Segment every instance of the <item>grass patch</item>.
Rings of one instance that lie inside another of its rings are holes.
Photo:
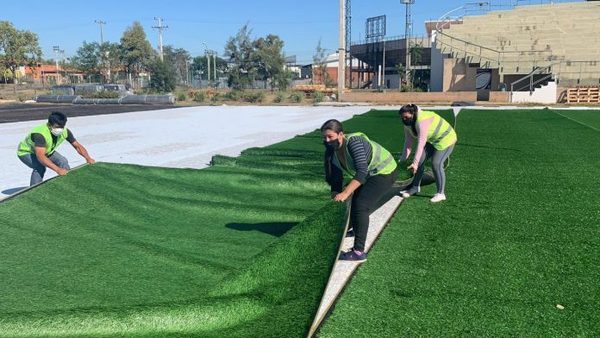
[[[0,205],[0,230],[4,234],[0,251],[0,276],[0,336],[209,336],[301,336],[306,334],[318,306],[342,235],[343,208],[328,201],[328,190],[322,176],[322,146],[314,132],[271,147],[247,150],[232,163],[216,160],[215,166],[201,170],[172,169],[101,163],[73,171],[66,177],[52,180]]]
[[[464,110],[459,114],[458,133],[459,143],[454,152],[451,165],[447,170],[447,202],[433,205],[427,200],[435,191],[434,186],[425,188],[422,197],[414,197],[404,202],[338,303],[334,312],[320,332],[319,337],[363,336],[368,337],[429,336],[593,336],[600,331],[600,317],[596,306],[600,302],[599,269],[600,231],[597,186],[600,164],[600,133],[546,110],[528,110],[486,111]],[[557,309],[557,304],[564,306],[564,310]]]

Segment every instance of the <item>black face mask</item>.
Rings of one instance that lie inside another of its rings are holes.
[[[340,145],[339,141],[336,139],[328,142],[327,141],[323,141],[323,144],[329,149],[334,150],[339,149]]]
[[[407,126],[413,126],[415,122],[415,118],[414,117],[408,120],[406,120],[402,119],[403,124]]]

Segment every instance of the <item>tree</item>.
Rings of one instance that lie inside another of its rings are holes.
[[[161,61],[158,57],[148,66],[149,70],[152,74],[150,80],[150,87],[152,91],[162,93],[171,92],[175,89],[176,85],[176,78],[174,69],[172,65],[167,61]]]
[[[154,54],[152,47],[148,41],[144,30],[140,23],[136,21],[133,25],[127,28],[120,40],[121,54],[122,61],[129,75],[138,76],[141,72],[145,70],[150,63]]]
[[[231,66],[229,70],[228,82],[229,86],[235,89],[242,89],[250,87],[252,84],[257,72],[253,58],[254,48],[250,36],[251,30],[246,23],[238,32],[235,37],[230,37],[225,47],[225,54],[229,59]]]
[[[83,72],[89,76],[92,75],[99,75],[101,71],[102,63],[101,51],[100,46],[97,42],[88,43],[84,41],[82,46],[78,48],[78,49],[75,55],[72,59],[73,66],[77,69]]]
[[[0,21],[0,63],[5,70],[9,70],[10,73],[5,71],[4,75],[9,74],[13,77],[14,91],[16,94],[16,80],[17,68],[21,66],[28,66],[33,68],[41,59],[42,53],[38,42],[38,38],[37,34],[23,30],[17,30],[9,21]]]
[[[190,67],[190,71],[194,76],[195,78],[204,79],[208,80],[208,70],[207,55],[194,57]],[[216,69],[217,77],[222,76],[228,72],[227,61],[223,58],[216,56]],[[208,56],[210,57],[211,71],[210,77],[212,78],[214,73],[213,66],[215,58],[212,56]]]
[[[314,78],[318,74],[321,83],[328,87],[332,86],[333,82],[329,75],[327,71],[327,50],[321,47],[321,39],[319,39],[316,49],[315,53],[313,56],[313,68],[316,64],[317,69],[317,73],[313,71],[313,82],[315,82]]]
[[[173,66],[177,82],[187,84],[188,82],[189,63],[191,59],[191,57],[188,51],[182,48],[175,48],[171,45],[163,47],[164,56],[164,60]]]
[[[256,65],[257,73],[260,79],[270,83],[271,86],[284,90],[288,87],[291,80],[291,72],[285,69],[285,57],[283,54],[283,50],[284,42],[276,35],[269,34],[266,38],[259,38],[253,42],[254,52],[252,56]]]

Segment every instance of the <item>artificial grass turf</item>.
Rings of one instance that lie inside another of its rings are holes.
[[[110,164],[99,164],[71,172],[67,177],[56,179],[0,205],[0,230],[4,235],[0,253],[0,336],[116,336],[303,336],[310,325],[329,275],[340,238],[342,212],[340,206],[326,205],[328,193],[322,175],[323,146],[318,132],[313,132],[270,147],[247,150],[238,158],[215,156],[214,167],[201,170],[169,169]],[[397,112],[372,112],[370,120],[359,116],[345,124],[347,132],[362,131],[391,150],[403,133]]]
[[[561,109],[550,109],[555,113],[566,118],[571,120],[585,125],[597,130],[600,130],[600,110],[593,110],[589,109],[583,110],[577,110],[571,109],[567,110]]]
[[[332,315],[319,333],[319,337],[478,336],[596,336],[600,330],[600,313],[596,310],[600,300],[600,257],[599,201],[597,191],[600,163],[600,133],[547,110],[525,110],[487,111],[463,110],[458,117],[458,142],[447,172],[447,202],[433,205],[427,200],[436,189],[432,186],[424,189],[423,197],[413,197],[404,202],[339,301]],[[557,309],[559,303],[565,310]]]
[[[201,170],[166,169],[101,163],[73,171],[66,177],[55,179],[0,205],[0,230],[4,234],[0,251],[0,336],[113,336],[117,335],[138,336],[303,336],[308,329],[326,283],[342,234],[342,206],[328,202],[328,193],[322,177],[322,145],[288,141],[282,151],[275,147],[249,150],[237,160],[247,165],[219,165]],[[293,151],[295,146],[306,150]]]

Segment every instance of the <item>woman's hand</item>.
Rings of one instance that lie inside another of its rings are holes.
[[[408,170],[412,172],[413,175],[415,175],[418,168],[418,164],[414,164],[414,163],[407,167]]]
[[[342,192],[337,194],[336,194],[333,199],[334,201],[339,202],[345,202],[348,198],[349,196],[350,195],[344,192]]]

